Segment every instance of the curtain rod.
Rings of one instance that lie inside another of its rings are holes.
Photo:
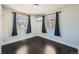
[[[30,15],[23,12],[12,11],[14,12],[11,13],[13,13],[16,12],[14,13],[21,15],[25,15],[27,16]]]
[[[51,13],[44,16],[46,16],[56,14],[56,11],[55,13]],[[58,12],[61,13],[61,11]]]

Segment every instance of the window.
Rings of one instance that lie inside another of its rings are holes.
[[[16,19],[16,21],[18,33],[18,34],[22,35],[20,34],[25,34],[27,29],[27,23],[28,25],[27,21],[28,23],[28,17],[24,15],[21,15],[17,14]]]
[[[49,28],[54,28],[55,26],[55,15],[48,15],[50,16],[46,16],[47,23]]]
[[[54,25],[54,19],[49,19],[48,22],[49,29],[50,28],[54,27],[55,23]]]

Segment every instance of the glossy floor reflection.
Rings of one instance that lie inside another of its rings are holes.
[[[2,46],[2,53],[5,54],[56,54],[54,53],[59,54],[77,54],[78,52],[78,50],[77,49],[63,44],[52,41],[38,36],[34,37],[21,41],[9,44],[5,45]]]

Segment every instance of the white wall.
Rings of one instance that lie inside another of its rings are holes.
[[[1,50],[2,40],[2,6],[0,4],[0,52],[1,54]]]
[[[12,29],[12,16],[13,16],[11,12],[12,11],[7,10],[9,9],[3,8],[3,12],[2,10],[3,14],[3,18],[2,22],[3,30],[3,40],[1,41],[4,41],[8,39],[11,35]]]
[[[46,28],[48,33],[46,34],[39,35],[43,37],[50,38],[50,39],[58,42],[72,46],[72,47],[79,48],[79,5],[71,5],[72,6],[66,7],[66,8],[60,9],[62,11],[62,13],[60,13],[60,28],[61,28],[61,33],[62,33],[62,36],[61,37],[54,36],[53,28],[52,31],[51,30],[49,30],[49,28],[46,26]],[[40,25],[39,26],[41,28]],[[47,21],[47,20],[46,20]],[[47,24],[46,25],[47,25]]]
[[[36,29],[35,26],[36,25],[34,19],[35,21],[35,17],[33,16],[31,16],[31,21],[32,33],[28,34],[20,35],[12,37],[11,35],[12,33],[12,28],[13,20],[13,16],[12,12],[13,10],[3,7],[3,41],[2,39],[3,44],[10,42],[10,43],[14,42],[25,39],[31,37],[35,36]]]

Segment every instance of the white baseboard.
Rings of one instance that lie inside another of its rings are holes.
[[[71,47],[75,48],[79,50],[79,46],[75,45],[72,44],[65,41],[60,41],[62,40],[59,41],[53,38],[49,37],[46,35],[37,35],[39,36],[50,40],[60,43],[64,44]]]
[[[29,35],[19,36],[11,37],[7,40],[2,42],[2,45],[4,45],[16,42],[27,39],[28,38],[35,37],[35,35],[31,34],[27,34]]]
[[[26,37],[26,35],[21,37],[14,37],[8,38],[10,39],[4,42],[2,42],[2,45],[4,45],[16,42],[27,39],[27,38],[36,37],[34,36],[39,36],[53,41],[67,45],[78,49],[79,52],[79,47],[70,43],[66,42],[67,41],[63,41],[59,40],[61,41],[58,40],[58,41],[53,38],[46,36],[48,35],[43,35],[39,34],[39,35],[28,34]]]

